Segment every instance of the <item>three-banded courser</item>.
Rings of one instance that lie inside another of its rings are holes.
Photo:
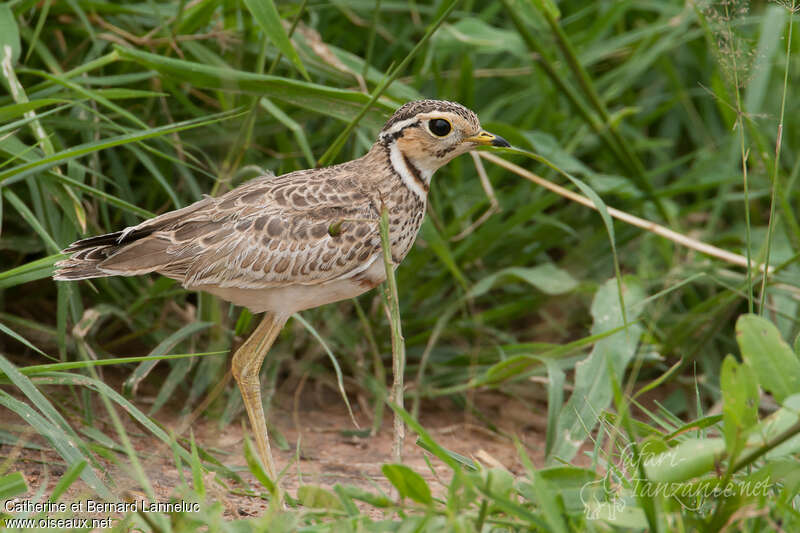
[[[264,315],[259,325],[233,356],[232,371],[241,391],[262,462],[274,480],[275,474],[261,398],[259,372],[264,358],[288,317],[295,312],[357,296],[383,282],[386,276],[378,224],[383,206],[388,210],[392,261],[395,266],[403,260],[414,242],[424,216],[432,173],[455,157],[481,145],[508,146],[506,140],[482,130],[476,114],[457,103],[423,99],[401,106],[382,128],[377,141],[363,157],[334,166],[256,178],[217,198],[207,197],[187,207],[169,212],[120,231],[76,241],[62,252],[71,256],[56,264],[55,280],[76,280],[116,275],[129,276],[154,272],[175,279],[188,289],[205,291]]]

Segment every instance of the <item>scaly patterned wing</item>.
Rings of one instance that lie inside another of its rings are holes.
[[[97,265],[98,270],[113,274],[136,274],[144,272],[157,272],[180,281],[187,288],[206,285],[242,288],[266,288],[291,284],[311,285],[354,276],[366,269],[381,253],[378,225],[379,211],[373,200],[352,179],[317,170],[297,172],[283,176],[256,179],[216,199],[207,198],[185,209],[185,215],[177,217],[166,214],[127,230],[123,234],[147,233],[131,243],[122,246]],[[158,222],[163,216],[166,223]]]

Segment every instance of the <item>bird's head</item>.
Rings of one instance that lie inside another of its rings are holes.
[[[421,100],[410,102],[399,108],[386,123],[379,135],[379,143],[385,147],[393,161],[402,164],[404,158],[406,164],[419,172],[426,183],[435,170],[444,165],[455,157],[479,146],[489,146],[509,147],[509,143],[503,138],[483,130],[475,113],[458,103],[436,100]]]

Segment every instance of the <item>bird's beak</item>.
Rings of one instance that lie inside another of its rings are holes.
[[[479,145],[501,147],[511,147],[510,143],[503,138],[483,130],[476,135],[466,138],[461,142],[471,142]]]

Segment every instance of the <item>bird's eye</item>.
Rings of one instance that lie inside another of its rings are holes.
[[[447,120],[438,118],[430,120],[429,125],[430,132],[439,137],[443,137],[450,133],[451,129],[451,124]]]

